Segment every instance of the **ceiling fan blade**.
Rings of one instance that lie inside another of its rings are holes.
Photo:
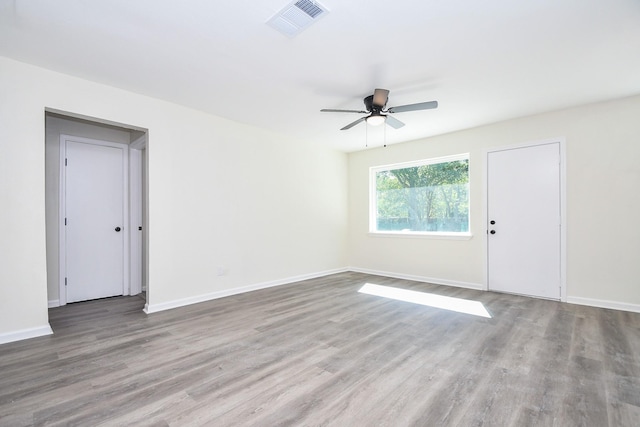
[[[400,106],[392,107],[387,110],[388,113],[396,113],[410,111],[424,110],[429,109],[433,109],[438,107],[438,101],[431,101],[429,102],[425,102]]]
[[[365,114],[369,113],[367,111],[357,110],[353,110],[335,109],[322,109],[319,111],[324,112],[343,112],[354,113]]]
[[[366,119],[366,117],[363,117],[347,125],[340,129],[341,130],[347,130],[353,127]]]
[[[374,93],[373,100],[373,105],[382,108],[386,105],[388,98],[389,90],[384,89],[380,89],[376,88]]]
[[[396,129],[398,129],[404,126],[405,126],[405,124],[394,117],[387,115],[385,120],[388,125]]]

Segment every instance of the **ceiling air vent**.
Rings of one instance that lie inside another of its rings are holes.
[[[328,11],[325,7],[313,0],[297,0],[288,5],[267,21],[267,24],[289,37],[293,37],[325,15]]]

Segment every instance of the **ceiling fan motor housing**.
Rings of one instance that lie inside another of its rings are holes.
[[[381,106],[375,105],[373,103],[374,95],[370,95],[366,97],[365,97],[363,101],[364,101],[365,107],[367,111],[372,112],[380,112],[384,109],[384,105],[379,105]]]

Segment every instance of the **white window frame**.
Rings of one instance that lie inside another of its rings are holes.
[[[469,231],[465,232],[455,232],[405,231],[380,231],[376,229],[377,221],[377,199],[376,176],[377,172],[423,166],[427,165],[465,160],[469,161],[469,188],[468,195],[471,200],[470,168],[471,170],[470,153],[463,153],[454,155],[438,157],[406,162],[375,166],[369,167],[369,235],[377,237],[398,237],[421,238],[436,238],[457,240],[467,240],[472,237],[471,230],[471,204],[469,199],[469,210],[468,215],[469,227]]]

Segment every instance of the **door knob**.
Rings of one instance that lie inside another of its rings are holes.
[[[493,234],[491,235],[496,234],[496,231],[494,230],[490,230],[490,234]]]
[[[494,225],[496,223],[495,220],[491,220],[490,223],[492,225]]]
[[[116,233],[117,232],[120,232],[121,230],[121,226],[120,228],[119,226],[115,228]]]

